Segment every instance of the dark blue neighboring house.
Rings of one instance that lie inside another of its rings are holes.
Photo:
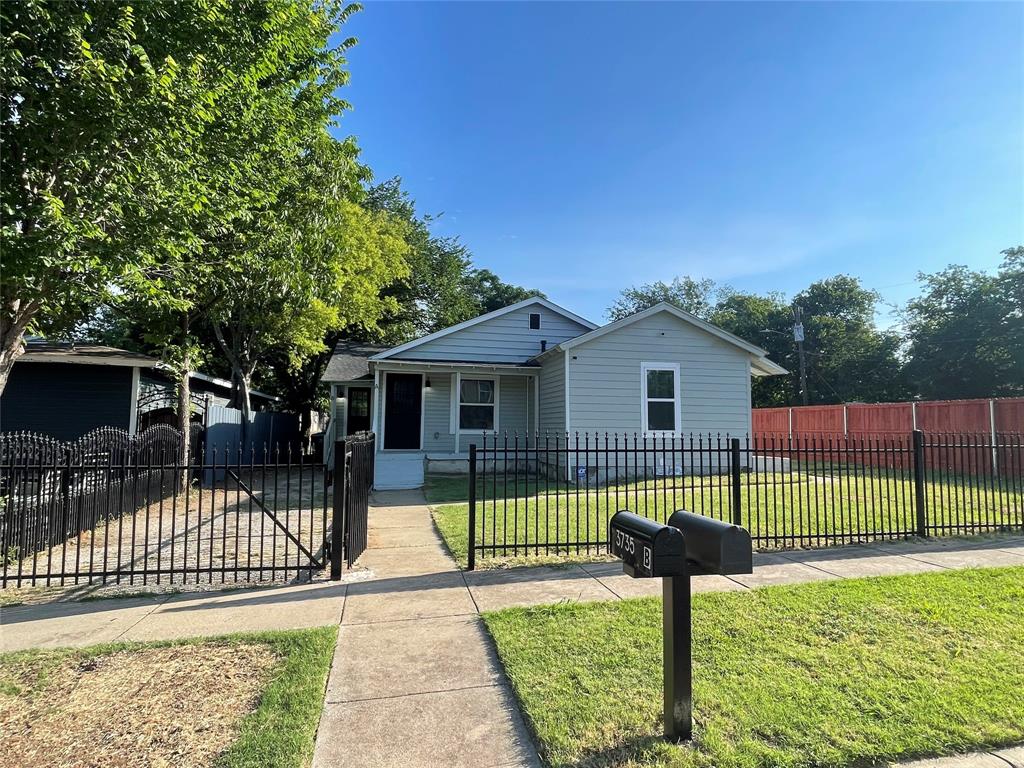
[[[156,358],[108,346],[46,342],[30,339],[24,353],[16,362],[0,400],[0,432],[29,431],[42,433],[61,440],[72,440],[98,427],[117,427],[132,434],[156,423],[175,424],[174,411],[175,405],[174,384]],[[204,424],[206,410],[212,405],[226,406],[231,394],[231,382],[196,372],[191,377],[194,421]],[[260,392],[252,392],[254,410],[272,408],[280,399]]]

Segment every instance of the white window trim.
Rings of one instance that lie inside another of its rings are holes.
[[[474,373],[468,373],[456,372],[454,376],[454,385],[452,391],[451,402],[450,425],[451,433],[457,436],[468,435],[480,435],[486,432],[497,432],[499,428],[500,382],[500,376]],[[494,388],[494,422],[492,430],[470,429],[462,429],[460,416],[461,394],[461,382],[464,377],[471,380],[485,380],[493,382]]]
[[[642,362],[640,376],[640,386],[641,430],[643,434],[652,435],[678,435],[682,433],[681,416],[681,401],[680,368],[679,363],[659,362]],[[652,370],[671,370],[674,375],[674,430],[655,430],[647,429],[648,407],[648,402],[669,402],[668,398],[647,398],[647,373]]]

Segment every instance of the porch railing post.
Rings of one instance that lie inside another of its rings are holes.
[[[339,580],[342,576],[345,520],[345,510],[347,493],[346,480],[346,440],[336,440],[334,448],[333,495],[330,575],[330,580]]]
[[[469,452],[469,487],[468,491],[469,507],[468,532],[468,570],[473,571],[475,567],[475,545],[476,509],[477,463],[477,447],[475,443],[470,445]]]
[[[740,442],[738,438],[731,438],[730,445],[731,493],[732,509],[732,520],[733,524],[738,526],[742,525],[741,502]]]
[[[925,498],[925,467],[924,434],[922,430],[913,430],[912,435],[912,452],[914,483],[914,493],[917,535],[921,537],[927,537],[927,524]]]

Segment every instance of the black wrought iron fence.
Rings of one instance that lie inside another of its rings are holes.
[[[162,425],[133,438],[112,429],[68,445],[37,435],[0,435],[0,548],[3,570],[0,586],[97,584],[174,585],[304,580],[336,563],[338,577],[344,560],[351,564],[366,547],[368,504],[373,475],[374,437],[371,432],[351,437],[343,447],[341,473],[332,478],[321,462],[294,450],[294,446],[212,446],[193,452],[185,463],[178,433]]]
[[[341,575],[343,558],[350,567],[367,548],[369,498],[373,483],[375,447],[375,437],[373,432],[361,432],[350,436],[346,439],[337,441],[334,449],[335,519],[342,522],[333,529],[332,550],[337,555],[332,558],[331,577],[337,580]]]
[[[1024,434],[988,435],[914,433],[906,435],[789,437],[781,435],[734,438],[724,435],[656,436],[609,434],[543,435],[486,435],[471,449],[469,489],[469,566],[473,569],[477,557],[598,554],[606,550],[608,518],[621,508],[663,521],[678,508],[745,525],[759,548],[813,547],[889,538],[970,533],[1024,527]]]
[[[12,435],[0,439],[0,547],[3,563],[2,587],[41,584],[184,584],[287,580],[304,577],[325,567],[327,554],[329,495],[323,467],[289,448],[227,446],[195,454],[183,464],[180,437],[171,427],[156,427],[135,438],[106,434],[103,439],[82,440],[70,445]]]

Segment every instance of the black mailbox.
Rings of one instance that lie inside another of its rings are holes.
[[[626,511],[619,511],[611,518],[609,526],[609,552],[623,560],[623,571],[633,577],[663,577],[663,661],[664,727],[665,737],[671,741],[688,740],[692,737],[692,662],[691,591],[690,576],[696,574],[735,574],[752,572],[752,545],[749,533],[741,527],[680,510],[671,515],[668,526]]]
[[[609,528],[609,552],[622,560],[624,572],[635,578],[672,576],[683,575],[685,571],[684,535],[678,528],[660,524],[654,521],[627,511],[619,511],[611,518]]]
[[[682,531],[686,557],[690,564],[690,574],[716,574],[723,575],[752,573],[752,542],[749,533],[740,526],[685,511],[679,510],[672,514],[668,521],[668,525]]]

